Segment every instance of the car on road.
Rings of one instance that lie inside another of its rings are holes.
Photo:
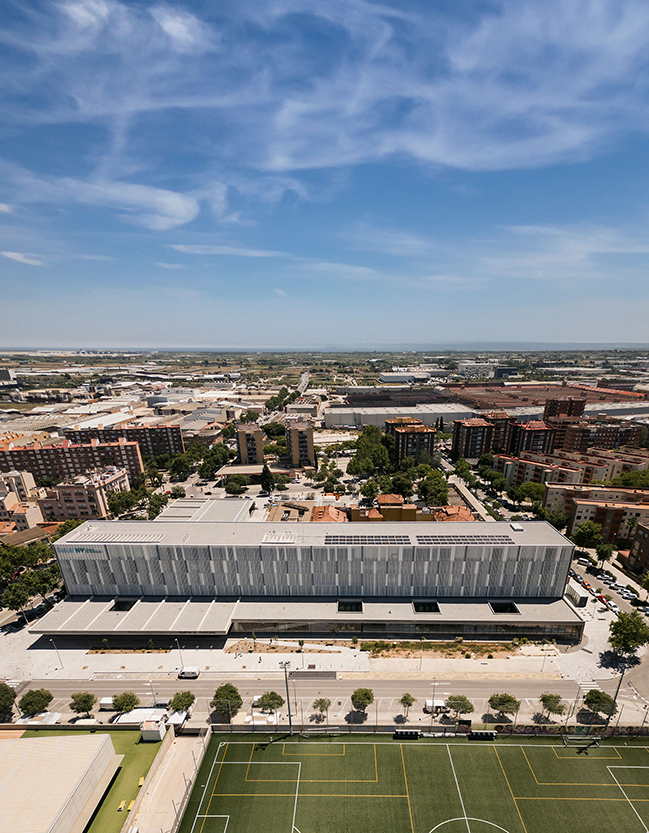
[[[617,604],[612,601],[608,601],[608,606],[611,611],[615,613],[619,612],[619,608]]]

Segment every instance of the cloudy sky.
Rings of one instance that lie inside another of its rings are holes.
[[[368,344],[540,341],[649,342],[649,5],[646,0],[401,0],[392,4],[357,0],[187,0],[161,4],[138,0],[4,0],[0,48],[0,340],[1,346],[340,347]]]

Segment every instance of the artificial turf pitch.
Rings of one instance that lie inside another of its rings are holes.
[[[589,833],[600,829],[622,833],[646,833],[649,829],[649,748],[617,738],[605,741],[600,748],[564,747],[558,738],[550,742],[521,737],[520,742],[473,743],[459,739],[398,742],[381,735],[309,739],[281,737],[272,742],[229,734],[213,736],[180,827],[180,833],[432,833],[493,833],[497,830],[513,833]]]

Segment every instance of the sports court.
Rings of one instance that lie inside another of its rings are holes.
[[[495,833],[591,833],[597,829],[623,833],[649,833],[649,747],[625,738],[608,739],[601,746],[563,745],[560,738],[499,739],[494,743],[445,738],[398,742],[385,735],[373,735],[307,738],[279,736],[263,738],[232,734],[213,736],[180,829],[181,833],[433,833]]]

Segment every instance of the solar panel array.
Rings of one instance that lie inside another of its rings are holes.
[[[448,545],[487,546],[492,546],[513,545],[515,542],[509,536],[501,535],[417,535],[417,542],[421,545],[441,546]]]
[[[409,536],[387,535],[372,535],[358,536],[354,535],[342,536],[325,535],[325,545],[404,545],[408,546],[412,544]]]

